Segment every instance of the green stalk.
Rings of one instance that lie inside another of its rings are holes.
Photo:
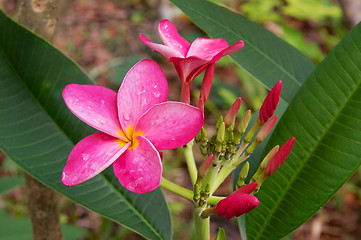
[[[160,185],[161,187],[178,195],[192,202],[193,202],[193,192],[174,183],[168,180],[163,177],[162,178]]]
[[[183,147],[187,165],[191,180],[193,186],[196,182],[197,178],[197,169],[196,164],[194,159],[193,150],[193,144],[194,140],[192,140]]]
[[[195,229],[195,238],[193,239],[200,240],[210,240],[210,217],[203,219],[200,217],[201,212],[205,210],[204,208],[196,208],[194,213]]]

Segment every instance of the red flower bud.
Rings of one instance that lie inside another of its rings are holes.
[[[273,157],[268,164],[265,170],[265,174],[269,176],[273,174],[283,163],[291,151],[293,146],[295,142],[295,137],[293,137],[287,141],[278,151]]]
[[[260,204],[259,200],[254,196],[249,194],[254,191],[258,184],[255,182],[244,186],[233,193],[226,198],[218,202],[216,206],[216,212],[218,216],[224,216],[228,220],[233,217],[237,217],[252,210]]]
[[[268,121],[266,123],[258,133],[255,138],[255,141],[258,143],[262,142],[268,135],[270,133],[274,126],[277,120],[278,116],[279,115],[276,115],[273,117]]]
[[[198,172],[198,176],[203,179],[210,168],[212,164],[214,159],[214,155],[212,154],[206,158],[203,162],[199,168]]]
[[[234,123],[242,102],[240,97],[236,99],[236,100],[232,105],[226,115],[224,121],[227,127],[231,126]]]
[[[264,123],[273,115],[276,108],[278,104],[281,91],[282,87],[282,82],[281,80],[276,83],[276,84],[271,90],[266,97],[260,109],[259,114],[259,119],[258,119],[262,124]]]

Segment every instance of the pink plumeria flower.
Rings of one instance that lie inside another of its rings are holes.
[[[258,206],[260,202],[256,197],[250,194],[255,190],[258,185],[256,181],[252,183],[244,186],[240,188],[224,199],[218,202],[216,206],[216,212],[218,216],[225,216],[226,219],[229,220],[233,217],[237,217],[252,210]]]
[[[204,120],[203,113],[195,107],[179,102],[167,102],[168,92],[167,80],[159,66],[153,60],[143,60],[136,64],[127,74],[117,93],[107,88],[96,85],[83,85],[73,84],[67,85],[63,91],[63,97],[68,108],[80,119],[101,132],[90,135],[79,142],[72,150],[63,171],[62,182],[66,185],[72,186],[83,182],[95,176],[113,163],[114,174],[119,180],[120,184],[132,192],[141,193],[150,192],[160,185],[162,170],[161,158],[158,150],[171,149],[184,145],[193,139],[200,130]]]
[[[244,41],[239,41],[230,46],[228,44],[225,39],[216,39],[198,38],[191,44],[180,35],[174,25],[168,20],[162,20],[158,26],[158,30],[160,37],[164,43],[164,45],[151,42],[147,37],[142,34],[140,36],[141,41],[152,49],[166,57],[169,61],[173,63],[182,82],[182,86],[193,81],[194,78],[207,68],[210,64],[215,62],[224,56],[228,55],[244,47]]]

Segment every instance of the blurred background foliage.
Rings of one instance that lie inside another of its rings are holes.
[[[54,45],[73,59],[97,82],[116,90],[128,70],[142,58],[152,58],[160,64],[169,81],[170,89],[169,100],[178,100],[180,85],[174,67],[158,54],[151,51],[139,41],[138,34],[143,33],[156,42],[160,42],[157,30],[157,24],[162,18],[167,18],[174,22],[181,34],[191,41],[198,37],[207,37],[196,27],[177,9],[165,0],[108,0],[102,1],[88,0],[62,1],[60,18]],[[339,0],[224,0],[220,1],[212,0],[260,24],[296,48],[308,57],[317,65],[348,31],[348,25]],[[361,176],[357,173],[345,187],[314,217],[285,239],[361,239],[361,215],[360,196]],[[217,63],[214,82],[209,100],[206,105],[206,127],[210,134],[219,115],[224,114],[237,97],[241,96],[243,101],[241,115],[248,109],[258,110],[267,92],[267,90],[245,71],[237,67],[228,56]],[[31,228],[23,186],[23,172],[8,158],[1,153],[0,161],[0,239],[31,239]],[[60,207],[65,239],[143,239],[140,236],[62,197]],[[174,239],[190,239],[192,211],[192,205],[175,195],[166,193],[172,215],[174,230]],[[182,152],[177,150],[164,151],[164,175],[175,183],[191,188],[183,158]],[[219,226],[227,231],[227,239],[238,239],[239,235],[236,222],[213,217],[212,233],[214,237]],[[0,0],[0,8],[16,19],[16,0]],[[192,86],[193,103],[196,104],[202,77],[200,75]],[[221,187],[217,194],[228,194],[230,190],[230,178]],[[17,226],[15,231],[12,226]]]

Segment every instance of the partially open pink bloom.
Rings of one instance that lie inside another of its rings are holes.
[[[295,137],[293,137],[287,141],[277,152],[272,158],[268,164],[265,170],[265,174],[269,176],[273,174],[284,162],[288,156],[292,149],[295,142]]]
[[[166,57],[169,61],[173,63],[182,81],[182,87],[185,82],[191,83],[190,82],[205,69],[208,65],[217,61],[222,57],[230,54],[244,47],[244,41],[239,41],[229,47],[228,43],[223,39],[214,39],[198,38],[191,44],[180,35],[174,25],[168,20],[162,20],[159,24],[158,29],[160,37],[164,43],[164,45],[151,42],[146,36],[140,34],[141,41],[155,51]]]
[[[218,202],[216,206],[216,212],[218,216],[225,216],[226,219],[229,220],[233,217],[237,217],[252,210],[258,206],[260,202],[256,197],[250,194],[255,190],[257,186],[257,181],[252,183],[244,186],[240,188],[234,192],[226,198]]]
[[[133,192],[142,193],[151,191],[158,187],[161,181],[162,169],[161,159],[158,150],[171,149],[181,146],[189,142],[200,130],[203,124],[203,114],[199,109],[180,102],[167,102],[168,92],[167,81],[159,66],[153,60],[143,60],[136,64],[127,74],[117,93],[104,87],[96,85],[86,85],[68,84],[63,91],[63,98],[69,109],[80,119],[101,132],[90,135],[79,142],[72,150],[63,171],[62,182],[66,185],[72,186],[83,182],[95,176],[112,164],[116,176],[124,187]]]
[[[273,115],[275,110],[277,107],[279,100],[282,87],[282,82],[281,80],[276,83],[276,84],[271,90],[266,97],[261,107],[259,112],[259,116],[258,121],[260,121],[261,124],[263,124]]]

